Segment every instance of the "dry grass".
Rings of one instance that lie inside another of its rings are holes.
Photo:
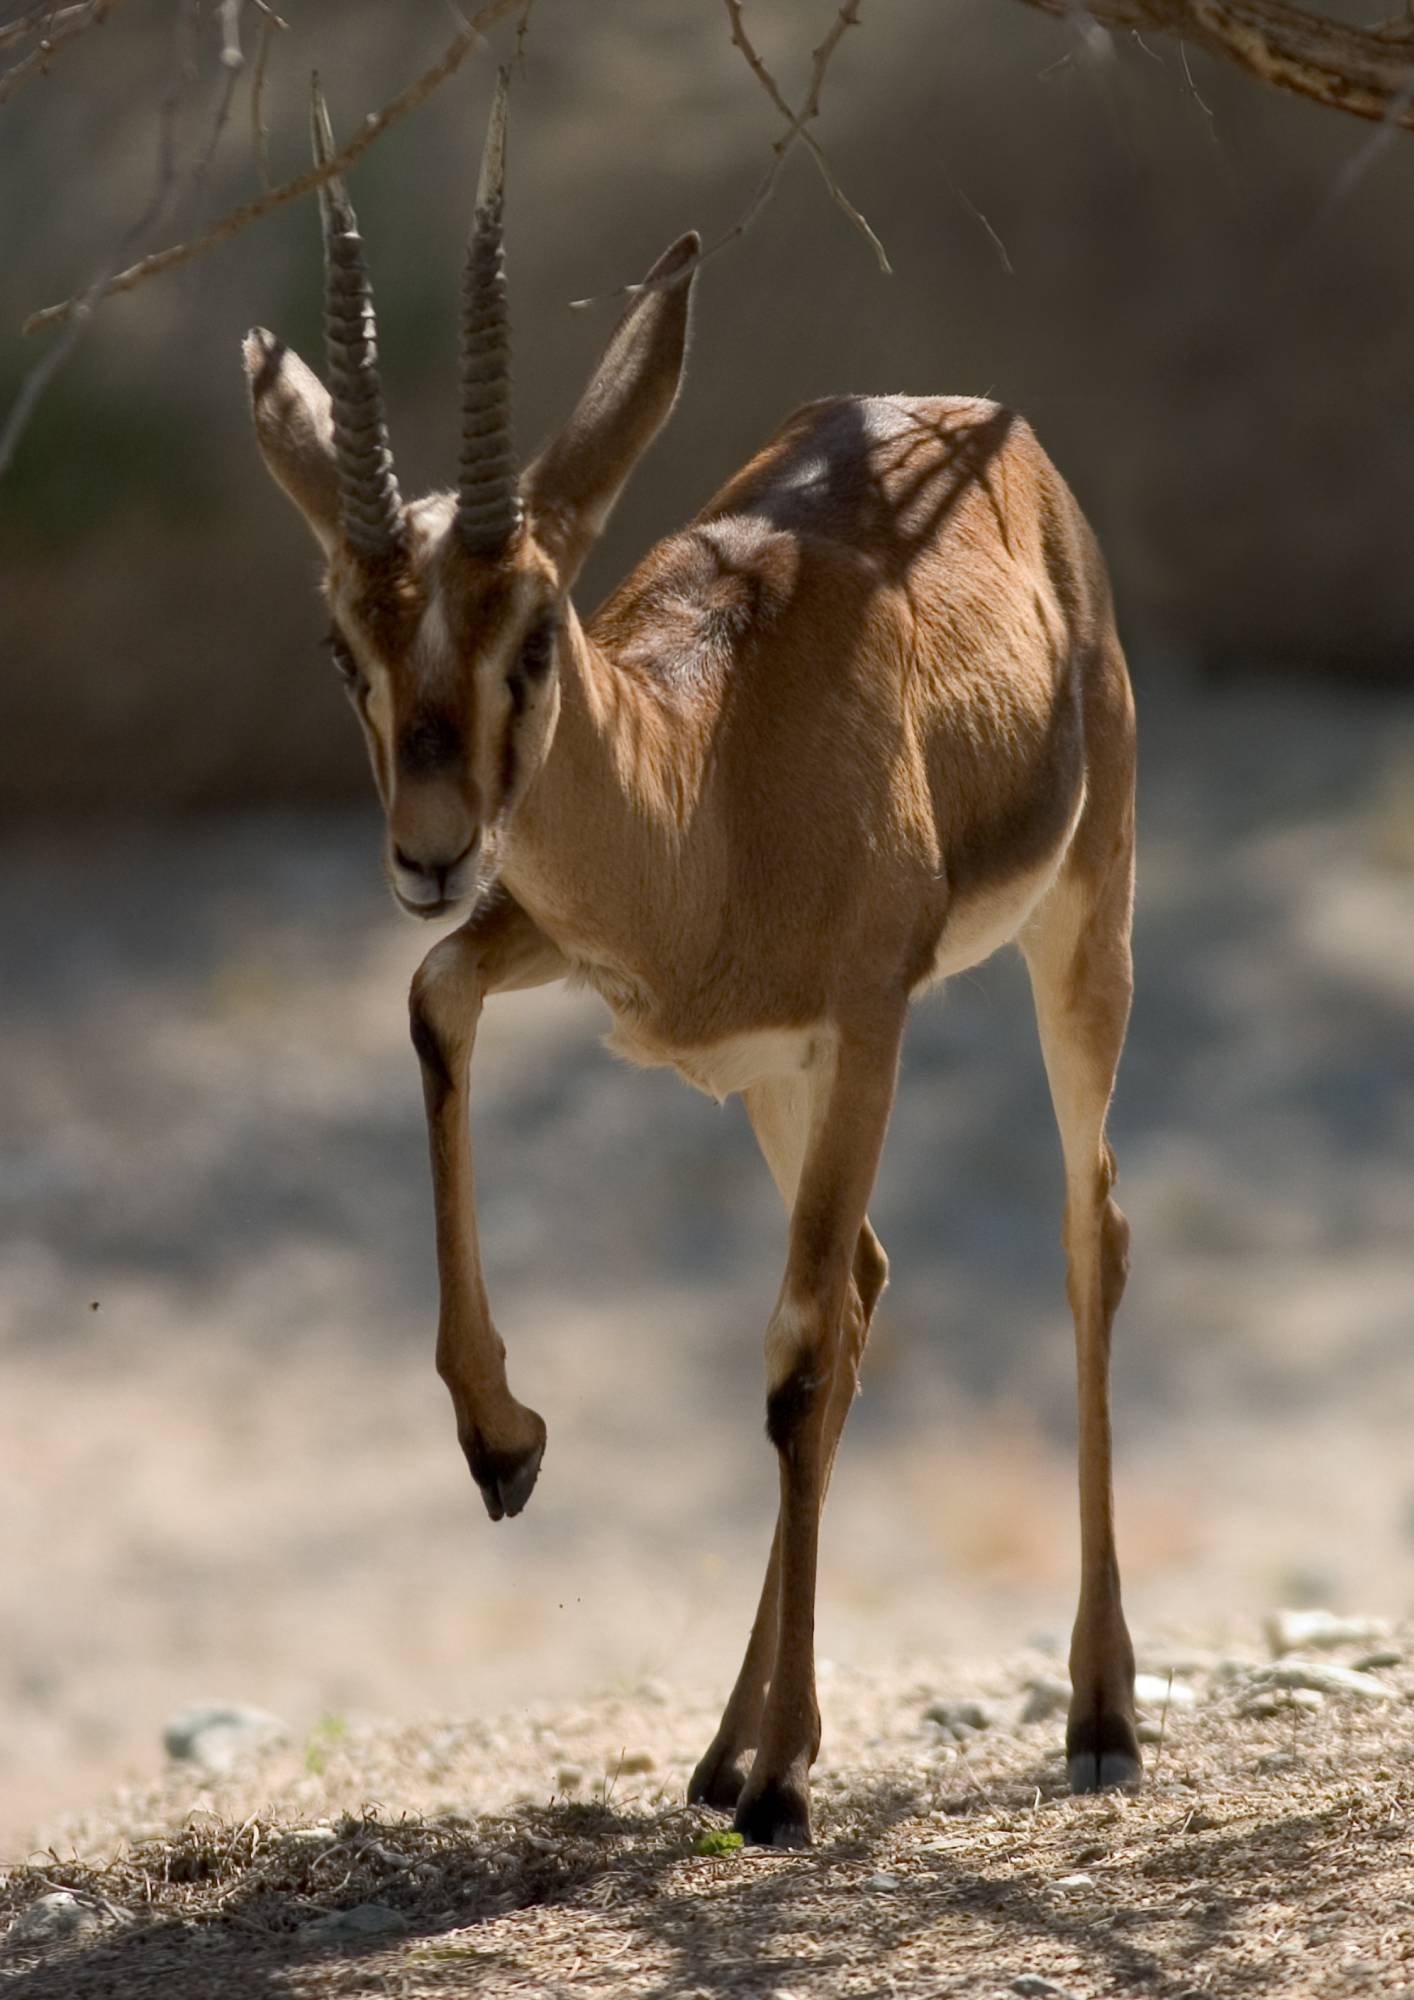
[[[698,1855],[694,1843],[720,1820],[676,1802],[708,1708],[648,1691],[566,1715],[523,1714],[505,1723],[334,1734],[316,1756],[288,1750],[200,1791],[183,1778],[74,1826],[74,1855],[16,1869],[0,1882],[0,1911],[9,1916],[60,1885],[92,1903],[104,1922],[90,1937],[43,1952],[0,1948],[0,1983],[26,2000],[87,2000],[87,1996],[279,1996],[495,1994],[754,1995],[1002,1994],[1027,1973],[1075,1995],[1407,1995],[1414,1987],[1414,1675],[1388,1669],[1389,1701],[1243,1716],[1238,1682],[1209,1661],[1195,1710],[1170,1710],[1143,1795],[1075,1801],[1064,1793],[1055,1722],[1017,1722],[1023,1667],[970,1678],[998,1704],[998,1725],[957,1748],[922,1718],[928,1683],[902,1676],[837,1674],[825,1686],[830,1754],[819,1775],[816,1848],[808,1855]],[[394,1912],[384,1933],[342,1943],[313,1928],[328,1913],[370,1903]],[[592,1799],[546,1798],[546,1772],[569,1744]],[[660,1746],[654,1771],[626,1776],[621,1740]],[[485,1797],[491,1768],[502,1810],[459,1810],[446,1799]],[[386,1803],[342,1810],[359,1793]]]

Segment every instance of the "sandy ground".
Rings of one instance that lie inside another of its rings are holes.
[[[208,1694],[263,1703],[302,1740],[326,1717],[485,1717],[660,1681],[704,1701],[725,1687],[744,1636],[768,1539],[775,1473],[761,1430],[760,1335],[779,1274],[782,1220],[737,1106],[720,1111],[667,1076],[628,1073],[598,1048],[598,1004],[553,993],[492,1003],[477,1059],[479,1181],[491,1291],[519,1391],[547,1415],[551,1448],[528,1514],[492,1529],[468,1481],[431,1361],[434,1285],[419,1089],[403,1021],[405,980],[429,940],[396,918],[377,877],[375,820],[286,816],[17,842],[1,851],[0,1190],[0,1851],[18,1855],[112,1785],[156,1777],[166,1715]],[[1136,675],[1145,730],[1138,1004],[1113,1127],[1136,1256],[1116,1357],[1121,1543],[1133,1621],[1154,1639],[1198,1629],[1219,1649],[1273,1602],[1305,1599],[1408,1615],[1414,1583],[1414,706],[1269,683],[1206,690],[1156,661]],[[1071,1356],[1058,1244],[1059,1160],[1021,970],[1007,954],[918,1008],[874,1213],[895,1270],[830,1505],[822,1570],[820,1649],[842,1674],[892,1673],[900,1659],[998,1659],[1066,1632],[1074,1595]]]
[[[1152,1649],[1140,1664],[1168,1667],[1147,1713],[1149,1779],[1139,1795],[1074,1799],[1065,1794],[1057,1718],[1026,1720],[1026,1682],[1056,1669],[1045,1656],[1016,1657],[977,1672],[953,1663],[825,1675],[826,1750],[817,1777],[817,1846],[806,1855],[721,1848],[725,1819],[681,1804],[687,1770],[712,1720],[708,1700],[650,1684],[572,1710],[525,1705],[504,1719],[316,1733],[217,1782],[178,1775],[74,1823],[63,1848],[0,1882],[0,1988],[26,2000],[388,1995],[417,2000],[443,1995],[822,1996],[1164,1996],[1407,1996],[1414,1987],[1414,1920],[1409,1895],[1414,1814],[1414,1676],[1406,1627],[1356,1700],[1267,1689],[1257,1650]],[[85,1914],[87,1934],[46,1948],[23,1943],[38,1898],[66,1894]],[[928,1717],[939,1697],[981,1696],[984,1727],[957,1740]]]

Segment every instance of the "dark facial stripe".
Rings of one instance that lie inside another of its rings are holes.
[[[553,617],[545,616],[531,627],[522,642],[518,664],[532,682],[538,683],[546,678],[553,662],[557,626]]]
[[[516,726],[515,717],[508,721],[501,748],[500,797],[502,808],[509,800],[513,790],[517,771]]]
[[[398,761],[402,776],[413,779],[428,778],[460,766],[464,758],[461,730],[451,717],[437,711],[426,711],[416,716],[403,730],[398,740]]]

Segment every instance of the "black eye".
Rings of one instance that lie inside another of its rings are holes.
[[[521,671],[532,682],[542,681],[549,671],[553,661],[557,629],[554,618],[546,616],[530,629],[522,643],[518,664]]]
[[[324,644],[343,683],[351,693],[359,694],[365,691],[367,683],[350,648],[340,632],[334,628],[326,637]]]

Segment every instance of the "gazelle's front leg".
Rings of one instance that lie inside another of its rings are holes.
[[[776,1557],[779,1576],[779,1629],[756,1755],[738,1803],[734,1824],[749,1840],[763,1844],[802,1845],[810,1841],[809,1771],[819,1749],[820,1727],[814,1672],[814,1603],[820,1513],[843,1408],[841,1372],[847,1369],[853,1389],[853,1356],[845,1357],[841,1336],[852,1267],[892,1103],[903,1018],[902,1005],[867,1033],[841,1034],[831,1066],[814,1080],[809,1129],[792,1213],[785,1278],[766,1336],[768,1433],[778,1452],[781,1488]]]
[[[758,1605],[743,1661],[712,1743],[695,1768],[688,1790],[689,1801],[734,1811],[745,1785],[749,1761],[756,1751],[778,1644],[780,1587],[780,1524],[778,1518]],[[859,1236],[844,1317],[845,1350],[842,1364],[836,1368],[826,1412],[824,1446],[826,1491],[843,1428],[858,1387],[858,1378],[874,1310],[887,1282],[888,1260],[867,1219]],[[793,1177],[786,1195],[788,1207],[794,1196]]]
[[[547,1435],[541,1417],[512,1397],[506,1378],[504,1346],[491,1321],[483,1279],[476,1225],[468,1108],[469,1067],[481,1005],[488,993],[545,984],[567,969],[559,952],[513,900],[499,891],[492,902],[432,949],[415,974],[410,994],[411,1034],[421,1067],[431,1156],[440,1296],[437,1367],[452,1396],[460,1442],[492,1520],[517,1515],[526,1504],[538,1473]]]

